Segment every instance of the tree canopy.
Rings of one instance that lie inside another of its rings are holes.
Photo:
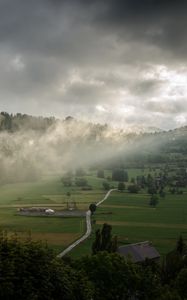
[[[54,252],[48,248],[47,244],[32,241],[29,236],[28,239],[20,241],[16,235],[8,238],[6,234],[1,233],[0,240],[0,299],[13,300],[11,299],[28,300],[92,300],[90,299],[99,300],[130,300],[134,299],[141,300],[182,300],[187,298],[187,290],[186,286],[187,274],[187,260],[185,254],[186,245],[181,236],[175,247],[166,257],[165,261],[162,265],[148,260],[141,264],[136,264],[116,253],[109,253],[108,245],[111,243],[111,227],[105,223],[102,230],[97,231],[98,245],[102,251],[96,251],[94,255],[84,256],[76,260],[67,258],[62,259],[56,258]]]

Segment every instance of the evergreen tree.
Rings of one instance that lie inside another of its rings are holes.
[[[187,247],[184,241],[182,236],[180,236],[177,242],[176,249],[177,252],[182,256],[186,254],[187,252]]]
[[[118,190],[122,192],[125,190],[125,184],[123,182],[119,182],[118,185]]]
[[[95,236],[95,240],[92,245],[92,254],[95,254],[100,251],[106,251],[110,253],[111,252],[116,252],[117,248],[117,237],[112,237],[111,230],[112,232],[112,226],[106,223],[105,223],[100,231],[100,229],[99,229],[96,231]]]

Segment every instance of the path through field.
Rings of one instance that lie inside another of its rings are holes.
[[[61,257],[60,258],[64,256],[68,253],[74,248],[89,237],[91,233],[91,212],[89,209],[86,213],[86,223],[87,229],[85,234],[79,239],[66,248],[66,249],[59,254],[58,255],[57,257]],[[111,189],[106,193],[105,197],[96,204],[96,206],[98,206],[106,200],[109,196],[111,192],[117,190],[115,189]]]

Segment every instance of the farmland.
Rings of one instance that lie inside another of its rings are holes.
[[[31,234],[33,239],[47,241],[48,245],[57,251],[61,251],[72,242],[80,237],[85,232],[85,219],[81,218],[33,217],[18,216],[17,209],[21,207],[30,207],[34,206],[43,207],[49,207],[58,210],[66,209],[68,200],[67,192],[71,193],[71,200],[76,202],[77,209],[82,210],[87,210],[90,203],[100,201],[105,193],[102,186],[104,179],[96,177],[96,171],[88,171],[84,177],[92,187],[92,190],[83,190],[73,184],[71,187],[67,187],[62,184],[59,175],[43,177],[40,181],[34,182],[18,183],[3,185],[0,188],[0,228],[10,233],[17,232],[22,239]],[[77,257],[83,254],[90,253],[92,243],[94,239],[94,233],[97,228],[101,228],[103,223],[108,223],[112,225],[112,230],[113,234],[118,236],[118,241],[119,245],[147,240],[152,241],[153,245],[159,250],[161,254],[164,254],[174,247],[177,239],[181,233],[187,239],[187,222],[186,189],[183,189],[183,194],[179,195],[172,195],[167,188],[165,197],[159,199],[159,204],[155,207],[151,207],[149,204],[150,195],[148,195],[146,189],[142,189],[139,193],[128,193],[127,188],[130,183],[126,183],[126,188],[124,192],[113,192],[109,198],[99,207],[93,217],[94,222],[92,236],[85,242],[73,250],[70,255]],[[138,175],[147,174],[151,171],[148,168],[143,171],[139,169],[128,169],[129,180]],[[116,187],[117,183],[109,179],[110,186]],[[105,171],[105,176],[111,177],[111,171]]]
[[[67,192],[71,190],[71,201],[76,201],[77,208],[81,210],[87,210],[91,202],[96,202],[100,200],[104,194],[104,192],[101,188],[102,181],[92,176],[88,176],[89,180],[93,187],[93,191],[83,191],[79,188],[74,186],[73,188],[64,187],[60,180],[60,176],[47,176],[36,182],[17,183],[1,185],[0,190],[0,229],[7,232],[9,234],[16,232],[22,238],[26,238],[30,233],[34,240],[42,240],[47,241],[49,245],[58,251],[63,250],[68,245],[81,236],[85,230],[85,218],[75,218],[67,217],[69,218],[45,217],[27,217],[18,215],[16,210],[22,207],[49,207],[58,210],[67,209],[67,200],[68,202]]]
[[[138,242],[148,240],[152,242],[162,255],[166,253],[175,247],[176,239],[182,234],[183,238],[187,238],[187,217],[186,194],[177,196],[169,195],[155,208],[150,208],[148,204],[148,196],[145,194],[132,195],[125,193],[113,192],[111,196],[98,208],[94,218],[96,221],[96,225],[94,225],[94,230],[101,227],[103,223],[107,223],[111,225],[113,234],[118,236],[118,241],[119,245]],[[91,238],[83,245],[74,250],[73,256],[78,256],[81,252],[90,253],[91,245],[94,239],[94,234],[93,232]]]
[[[152,207],[149,205],[150,197],[145,189],[136,194],[132,194],[125,191],[123,193],[117,192],[113,192],[110,196],[97,210],[93,218],[95,219],[95,223],[92,235],[86,242],[75,250],[72,254],[74,257],[78,256],[82,253],[91,253],[91,245],[94,239],[94,231],[99,228],[101,228],[103,223],[107,223],[111,225],[113,234],[118,236],[118,244],[122,245],[130,243],[134,243],[147,240],[151,241],[158,250],[163,255],[175,247],[176,240],[181,234],[185,240],[187,237],[187,207],[186,203],[187,197],[187,190],[183,188],[183,194],[171,194],[167,188],[165,198],[160,198],[157,207]],[[137,170],[130,170],[130,173],[134,175]]]

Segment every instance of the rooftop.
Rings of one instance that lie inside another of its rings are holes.
[[[139,243],[122,246],[119,247],[117,252],[127,258],[131,258],[133,262],[141,262],[145,261],[146,257],[148,259],[156,259],[160,258],[160,254],[158,252],[152,245],[149,241],[145,241]]]

